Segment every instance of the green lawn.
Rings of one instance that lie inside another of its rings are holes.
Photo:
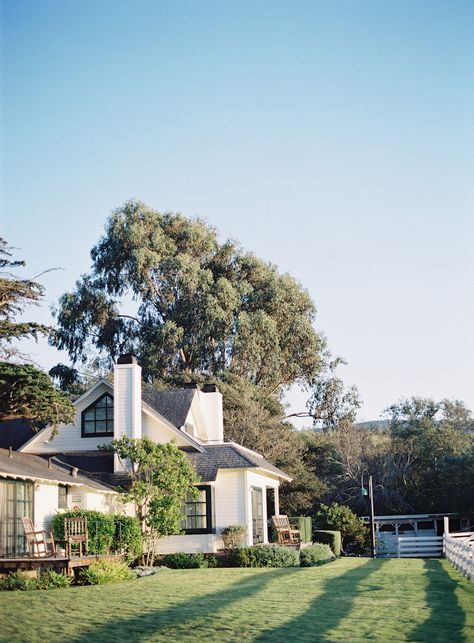
[[[5,641],[78,642],[125,641],[267,641],[360,641],[368,639],[379,641],[474,641],[474,583],[467,581],[444,560],[376,560],[351,558],[339,560],[319,568],[166,570],[150,577],[113,585],[32,592],[4,592],[0,594],[0,640]]]

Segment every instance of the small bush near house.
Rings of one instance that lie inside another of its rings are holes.
[[[208,562],[202,553],[192,553],[192,554],[181,552],[167,554],[163,560],[164,565],[173,569],[187,569],[208,567]]]
[[[239,567],[294,567],[299,565],[299,556],[296,550],[282,546],[256,546],[237,549],[232,553],[231,560],[233,564]]]
[[[115,531],[114,540],[112,544],[112,551],[117,552],[123,552],[127,561],[132,562],[138,558],[142,553],[142,539],[139,521],[136,517],[118,515],[114,515]]]
[[[40,578],[37,583],[39,589],[46,589],[65,588],[69,586],[73,580],[73,578],[67,575],[58,573],[52,570],[49,570],[41,574]]]
[[[314,541],[318,543],[323,543],[328,544],[331,549],[336,557],[339,557],[341,553],[341,532],[333,530],[318,530],[314,532]]]
[[[307,567],[318,566],[329,562],[336,559],[328,544],[316,543],[315,544],[300,551],[300,567]]]
[[[319,512],[316,515],[316,524],[318,529],[329,530],[337,530],[341,532],[343,549],[347,552],[362,553],[367,547],[369,540],[369,531],[362,518],[358,518],[348,506],[333,503],[329,506],[321,504]]]
[[[245,542],[246,530],[246,525],[231,525],[223,530],[221,534],[225,551],[230,552],[244,546]]]
[[[8,591],[27,591],[34,590],[38,588],[38,583],[36,579],[30,577],[23,573],[19,571],[9,573],[6,577],[0,579],[0,589]]]
[[[93,561],[89,567],[83,569],[79,574],[79,583],[86,585],[100,585],[115,582],[119,582],[135,578],[135,576],[128,566],[124,563],[103,560]]]

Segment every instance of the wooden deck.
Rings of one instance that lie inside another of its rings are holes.
[[[67,557],[63,556],[49,557],[28,557],[0,558],[0,573],[15,570],[35,570],[43,568],[51,568],[57,571],[64,571],[69,574],[76,568],[86,567],[96,560],[121,561],[123,556],[119,554],[110,554],[108,555],[87,555],[79,557]]]

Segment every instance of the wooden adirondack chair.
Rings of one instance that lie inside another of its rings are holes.
[[[290,524],[288,516],[284,515],[279,515],[277,516],[272,516],[273,525],[277,534],[278,544],[284,545],[293,544],[298,544],[300,541],[300,534],[299,530],[293,529]]]
[[[56,556],[56,548],[52,531],[40,530],[36,530],[31,518],[27,517],[22,517],[21,519],[27,542],[28,549],[30,556],[37,558],[39,557]]]
[[[88,554],[88,532],[87,517],[71,517],[69,518],[65,518],[64,523],[64,528],[66,548],[66,555],[71,558],[72,552],[72,547],[76,544],[78,547],[78,555],[83,556],[83,550],[82,546],[84,545],[85,554]]]

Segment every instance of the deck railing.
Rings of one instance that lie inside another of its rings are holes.
[[[474,581],[474,532],[466,532],[455,534],[444,534],[444,551],[446,559],[469,579]]]
[[[443,536],[429,536],[425,537],[421,536],[398,536],[397,541],[397,558],[418,557],[441,557],[443,554]]]

